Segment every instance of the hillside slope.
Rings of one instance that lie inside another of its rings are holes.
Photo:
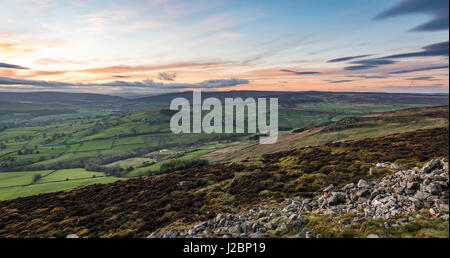
[[[420,129],[425,129],[448,126],[449,112],[448,106],[438,106],[436,107],[427,107],[413,108],[389,112],[356,115],[307,130],[296,133],[295,132],[280,135],[276,144],[270,145],[261,145],[256,142],[242,142],[224,149],[219,150],[207,154],[202,157],[214,162],[221,162],[238,161],[244,159],[280,151],[287,151],[295,148],[319,145],[347,140],[358,140],[368,138],[379,137],[392,134],[413,131]]]
[[[263,156],[259,164],[218,164],[177,171],[167,174],[100,185],[93,185],[70,191],[38,195],[0,202],[0,237],[62,237],[73,232],[83,237],[143,237],[160,228],[189,224],[210,219],[222,212],[237,212],[256,204],[269,201],[282,201],[285,197],[300,196],[309,196],[331,184],[341,187],[350,182],[356,183],[361,179],[373,179],[380,178],[392,172],[388,169],[380,170],[373,174],[369,174],[369,168],[379,162],[394,162],[407,167],[420,166],[429,159],[447,157],[449,144],[448,127],[423,130],[364,140],[343,142],[276,153]]]
[[[154,232],[149,237],[171,238],[176,237],[231,237],[235,238],[254,237],[296,237],[300,238],[343,237],[430,237],[449,238],[449,205],[448,200],[449,164],[447,159],[429,161],[420,170],[417,166],[411,170],[402,169],[393,175],[389,175],[381,179],[368,182],[362,179],[357,184],[351,183],[341,188],[330,185],[312,198],[295,197],[286,199],[279,207],[267,207],[259,205],[241,214],[219,214],[212,220],[206,221],[191,227],[180,228],[166,232]],[[395,163],[389,164],[379,163],[377,167],[399,167]]]

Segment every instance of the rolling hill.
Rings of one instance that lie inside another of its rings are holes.
[[[375,174],[369,174],[369,167],[379,162],[394,162],[408,167],[419,166],[431,158],[448,157],[448,127],[444,127],[397,134],[376,138],[327,144],[264,155],[258,164],[238,164],[234,163],[209,165],[138,179],[134,179],[101,185],[93,185],[69,191],[44,194],[0,202],[0,237],[63,237],[72,233],[85,237],[144,237],[158,229],[180,225],[187,225],[200,221],[214,218],[218,213],[229,212],[236,213],[246,208],[262,202],[282,200],[286,197],[297,195],[308,196],[330,184],[341,186],[351,182],[357,183],[361,179],[377,179],[391,172],[386,169]]]
[[[420,129],[424,129],[448,126],[449,112],[448,106],[441,106],[437,107],[415,108],[389,112],[356,115],[310,129],[299,132],[287,133],[280,136],[276,145],[261,145],[255,142],[239,142],[229,147],[212,152],[201,157],[214,162],[237,161],[249,158],[279,151],[284,151],[296,148],[309,146],[320,145],[347,140],[358,140],[366,138],[371,138],[383,136],[395,133],[414,131]]]

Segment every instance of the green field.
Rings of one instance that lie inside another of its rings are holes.
[[[136,144],[144,144],[145,142],[141,136],[137,136],[133,137],[126,137],[120,138],[114,141],[114,146],[119,145]]]
[[[105,176],[105,174],[101,172],[95,172],[87,171],[84,169],[78,168],[74,168],[76,169],[68,169],[58,170],[47,175],[42,177],[38,182],[39,183],[57,181],[59,181],[77,179],[83,179],[97,177],[101,177]]]
[[[101,150],[110,149],[112,145],[113,140],[100,140],[98,141],[94,141],[84,142],[78,150],[77,152],[81,152],[97,150]]]
[[[243,146],[256,143],[257,138],[251,138],[249,134],[172,134],[169,126],[171,114],[167,108],[158,107],[127,113],[118,113],[111,109],[99,114],[99,108],[78,106],[0,103],[0,123],[15,121],[19,124],[12,128],[0,127],[0,171],[17,171],[36,170],[36,172],[0,172],[0,187],[8,187],[22,185],[30,185],[21,188],[17,187],[0,189],[0,198],[6,198],[56,190],[85,185],[96,182],[100,183],[118,180],[99,172],[89,172],[83,169],[89,164],[94,164],[97,169],[88,168],[94,171],[105,171],[108,175],[132,177],[158,173],[161,166],[167,162],[177,160],[193,160],[211,152],[239,143]],[[395,105],[332,103],[308,103],[298,103],[288,106],[279,106],[279,122],[280,136],[289,135],[295,129],[307,129],[316,127],[354,115],[391,111],[424,105],[406,104]],[[347,139],[358,139],[362,137],[372,137],[422,128],[434,127],[440,121],[430,120],[408,125],[404,124],[398,126],[375,121],[368,127],[350,129],[309,136],[289,145],[300,147]],[[224,155],[235,158],[242,158],[241,150]],[[31,184],[36,173],[42,176],[35,184]],[[282,150],[287,147],[280,144],[278,149]],[[111,171],[121,169],[120,174]],[[260,154],[259,149],[255,149],[255,154]],[[48,183],[54,181],[62,181],[57,183]]]
[[[0,165],[5,170],[19,170],[29,167],[40,170],[47,169],[59,169],[63,165],[67,167],[84,167],[85,162],[91,158],[95,158],[106,164],[132,157],[138,157],[145,153],[161,149],[174,148],[187,146],[194,147],[200,147],[211,142],[217,143],[242,140],[246,135],[218,134],[174,134],[169,130],[170,115],[164,113],[162,108],[153,108],[145,110],[126,114],[107,115],[100,117],[73,119],[69,117],[63,120],[52,121],[45,125],[27,126],[3,130],[0,135],[0,143],[4,145],[0,152]],[[323,103],[298,105],[294,108],[280,108],[279,113],[279,126],[281,131],[288,131],[298,128],[310,128],[356,114],[387,111],[411,107],[416,105],[366,105],[332,104]],[[155,165],[152,169],[159,166]]]
[[[110,183],[121,179],[110,177],[105,177],[103,178],[92,178],[80,180],[65,181],[61,182],[54,183],[36,184],[23,187],[16,187],[10,188],[0,189],[0,200],[14,199],[15,198],[22,197],[39,194],[72,189],[78,187],[94,184],[103,184]]]
[[[146,175],[150,173],[158,172],[162,165],[167,162],[175,160],[190,160],[198,158],[203,155],[211,152],[215,150],[213,149],[202,149],[200,150],[196,150],[191,152],[183,153],[180,157],[174,158],[169,158],[163,161],[148,166],[137,168],[129,172],[128,175],[130,177],[134,177],[142,175]]]
[[[105,177],[105,174],[101,172],[96,172],[86,171],[85,169],[78,168],[74,169],[66,169],[53,171],[51,170],[22,172],[0,172],[0,200],[3,200],[32,195],[70,189],[91,184],[109,183],[120,179],[113,177]],[[36,175],[41,175],[40,179],[36,181],[33,180]]]
[[[33,179],[36,174],[40,174],[41,176],[45,176],[52,172],[52,170],[44,170],[46,171],[42,171],[18,172],[1,172],[0,175],[0,187],[5,187],[21,185],[28,185],[32,183]]]
[[[114,166],[118,166],[124,169],[131,167],[137,167],[145,165],[147,163],[151,163],[156,161],[155,159],[142,157],[134,157],[136,158],[132,158],[118,161],[107,164],[104,166],[110,167]]]

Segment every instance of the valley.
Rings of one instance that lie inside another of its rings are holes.
[[[213,218],[219,214],[239,214],[258,205],[274,209],[292,198],[311,198],[331,184],[340,187],[363,180],[376,180],[388,176],[398,170],[382,169],[369,174],[371,167],[380,162],[395,163],[405,168],[422,167],[429,159],[448,159],[448,96],[434,95],[423,95],[418,98],[413,94],[355,94],[309,92],[300,94],[289,93],[257,92],[262,96],[277,96],[286,100],[279,108],[279,136],[276,145],[258,145],[258,134],[172,134],[169,125],[172,111],[167,108],[169,96],[163,96],[150,105],[141,99],[120,101],[135,103],[130,105],[138,110],[122,109],[120,103],[108,111],[110,100],[94,104],[106,111],[100,115],[88,100],[69,104],[56,103],[46,104],[37,103],[3,102],[0,138],[0,237],[62,237],[69,234],[76,234],[81,237],[146,237],[157,231],[160,238],[174,231],[181,232],[188,226]],[[258,237],[292,237],[301,232],[276,230]],[[209,93],[220,98],[235,96],[235,92]],[[361,237],[373,231],[365,229],[364,233],[351,232],[352,236]],[[341,237],[347,235],[337,230],[328,237]],[[308,215],[311,222],[321,224],[316,215]],[[435,223],[431,217],[422,223]],[[379,227],[375,227],[374,232],[380,233]],[[311,224],[309,228],[320,231]],[[177,95],[189,97],[183,92]]]

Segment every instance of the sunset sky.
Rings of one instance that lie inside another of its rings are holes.
[[[185,90],[196,88],[208,90],[268,90],[301,91],[309,90],[338,91],[429,92],[449,92],[448,0],[341,0],[264,1],[250,0],[229,1],[225,0],[189,1],[154,0],[140,1],[70,0],[1,0],[0,17],[0,91],[37,91],[92,92],[110,94],[145,94]]]

